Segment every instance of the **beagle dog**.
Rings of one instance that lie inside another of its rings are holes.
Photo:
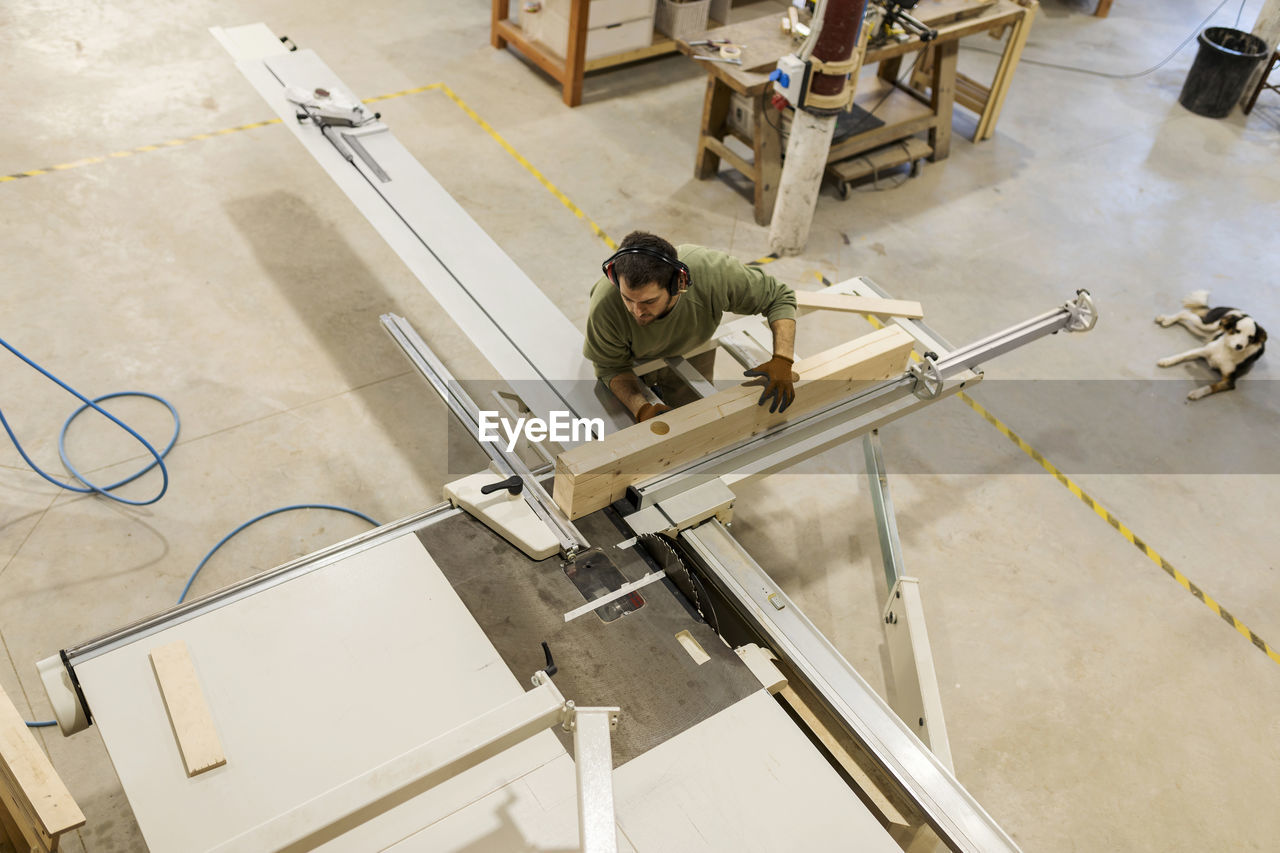
[[[1264,352],[1267,333],[1254,319],[1238,309],[1227,307],[1208,307],[1209,291],[1201,290],[1191,294],[1183,300],[1184,309],[1176,314],[1156,316],[1155,321],[1164,328],[1179,323],[1207,342],[1204,346],[1161,359],[1156,363],[1161,367],[1169,367],[1185,361],[1203,359],[1222,376],[1212,384],[1197,388],[1188,394],[1188,400],[1197,400],[1210,394],[1233,389],[1238,378],[1244,375]]]

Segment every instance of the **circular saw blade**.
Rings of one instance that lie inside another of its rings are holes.
[[[638,535],[638,541],[646,546],[646,551],[662,569],[693,607],[703,621],[715,627],[714,610],[701,580],[689,569],[672,543],[667,537],[660,534],[643,533]]]

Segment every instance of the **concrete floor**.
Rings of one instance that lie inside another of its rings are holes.
[[[10,446],[0,447],[0,684],[32,718],[51,716],[33,666],[37,659],[172,604],[202,553],[249,515],[291,502],[335,502],[389,521],[438,502],[450,476],[443,407],[378,328],[379,313],[406,314],[461,377],[486,377],[485,362],[289,134],[273,125],[0,185],[3,336],[85,393],[146,390],[171,399],[184,418],[167,497],[140,510],[60,492],[31,473]],[[1187,113],[1176,102],[1194,47],[1148,77],[1117,81],[1022,64],[993,140],[976,146],[958,136],[949,158],[896,189],[820,199],[807,252],[769,269],[797,286],[867,274],[896,296],[921,299],[936,330],[961,343],[1052,307],[1087,285],[1104,318],[1090,335],[1052,338],[988,366],[988,384],[973,393],[1177,568],[1267,641],[1280,644],[1280,581],[1273,513],[1280,500],[1277,454],[1264,451],[1279,409],[1274,361],[1263,360],[1237,392],[1186,405],[1183,395],[1209,374],[1200,367],[1155,368],[1156,358],[1191,347],[1191,336],[1150,322],[1199,287],[1280,329],[1274,234],[1280,215],[1280,100],[1265,95],[1252,116],[1213,121]],[[1026,850],[1274,850],[1280,831],[1280,669],[960,401],[950,400],[887,432],[884,441],[909,571],[921,577],[957,775]],[[0,156],[4,175],[262,120],[270,114],[205,29],[260,20],[318,54],[366,97],[442,81],[616,240],[636,226],[754,258],[767,253],[767,233],[729,180],[694,181],[690,173],[704,81],[700,69],[678,56],[589,77],[584,106],[567,111],[553,86],[514,54],[489,49],[487,3],[196,2],[161,8],[140,2],[50,4],[15,0],[0,10],[9,128]],[[740,490],[737,534],[876,688],[884,687],[885,649],[877,615],[885,588],[856,444]],[[605,245],[439,90],[379,105],[396,134],[579,328]],[[1109,19],[1091,18],[1092,0],[1044,0],[1025,56],[1122,72],[1150,66],[1197,26],[1209,2],[1116,3]],[[96,731],[68,738],[38,733],[89,819],[64,850],[142,850],[138,829]],[[358,519],[319,512],[276,517],[234,541],[206,568],[194,591],[205,592],[363,530]],[[6,354],[0,403],[33,457],[57,471],[56,435],[73,399]],[[71,429],[69,450],[101,480],[137,467],[137,446],[89,417]],[[111,407],[158,441],[168,434],[167,415],[145,400]],[[961,70],[989,76],[996,58],[966,49]],[[831,324],[801,328],[800,349],[813,352]],[[125,491],[139,497],[156,487],[154,475]],[[966,135],[974,118],[958,109],[954,127]],[[1253,22],[1261,0],[1246,0],[1242,21]]]

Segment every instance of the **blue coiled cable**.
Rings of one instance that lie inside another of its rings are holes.
[[[164,458],[176,444],[180,429],[180,418],[174,406],[164,398],[145,392],[117,392],[90,399],[65,383],[0,337],[0,344],[28,365],[83,402],[66,420],[59,433],[58,448],[63,465],[83,486],[61,482],[44,471],[28,456],[0,409],[0,422],[24,461],[45,480],[65,490],[85,494],[98,494],[111,500],[134,506],[146,506],[159,501],[168,490],[169,477]],[[78,416],[90,407],[124,430],[144,446],[153,458],[152,462],[133,474],[109,485],[101,486],[90,481],[71,462],[64,445],[69,427]],[[168,409],[174,419],[174,431],[163,451],[158,451],[136,431],[97,404],[106,400],[129,396],[144,397],[160,402]],[[202,559],[187,581],[178,600],[182,604],[199,573],[221,547],[246,528],[264,519],[284,512],[305,509],[322,509],[342,512],[358,517],[377,528],[379,522],[358,511],[330,504],[298,504],[278,508],[261,514],[238,526],[220,540]],[[164,480],[157,496],[144,501],[131,500],[112,494],[113,490],[132,482],[158,467]],[[58,724],[54,720],[25,723],[30,728],[51,727]]]
[[[176,443],[180,428],[178,414],[171,404],[157,396],[143,392],[120,392],[90,399],[61,380],[32,360],[0,336],[0,344],[28,365],[80,400],[84,404],[71,415],[64,424],[59,436],[59,452],[69,471],[84,485],[80,486],[59,481],[41,469],[28,455],[0,410],[0,422],[24,461],[45,480],[65,490],[83,494],[96,493],[114,501],[133,506],[146,506],[159,501],[167,491],[169,484],[169,474],[162,458]],[[73,420],[87,408],[92,408],[132,436],[150,453],[154,461],[133,475],[109,486],[101,487],[86,479],[69,461],[66,455],[64,441],[67,430]],[[142,436],[122,421],[98,405],[98,401],[125,396],[142,396],[161,401],[174,417],[174,433],[163,453],[159,452]],[[162,486],[157,495],[147,500],[132,500],[112,494],[111,490],[132,481],[158,466],[163,478]]]
[[[189,578],[178,600],[179,605],[183,602],[197,576],[212,556],[227,542],[246,528],[268,517],[288,511],[306,509],[321,509],[332,510],[349,514],[361,518],[376,528],[380,524],[368,516],[355,510],[338,506],[325,504],[300,504],[282,507],[263,513],[243,523],[226,535],[205,555]]]

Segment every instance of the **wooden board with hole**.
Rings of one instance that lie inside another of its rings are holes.
[[[795,363],[795,400],[785,413],[770,413],[767,406],[758,406],[762,388],[744,383],[617,432],[602,441],[586,443],[557,457],[553,497],[558,505],[572,520],[604,507],[623,496],[630,485],[696,459],[790,419],[845,398],[859,387],[903,373],[915,339],[897,326],[889,326]]]

